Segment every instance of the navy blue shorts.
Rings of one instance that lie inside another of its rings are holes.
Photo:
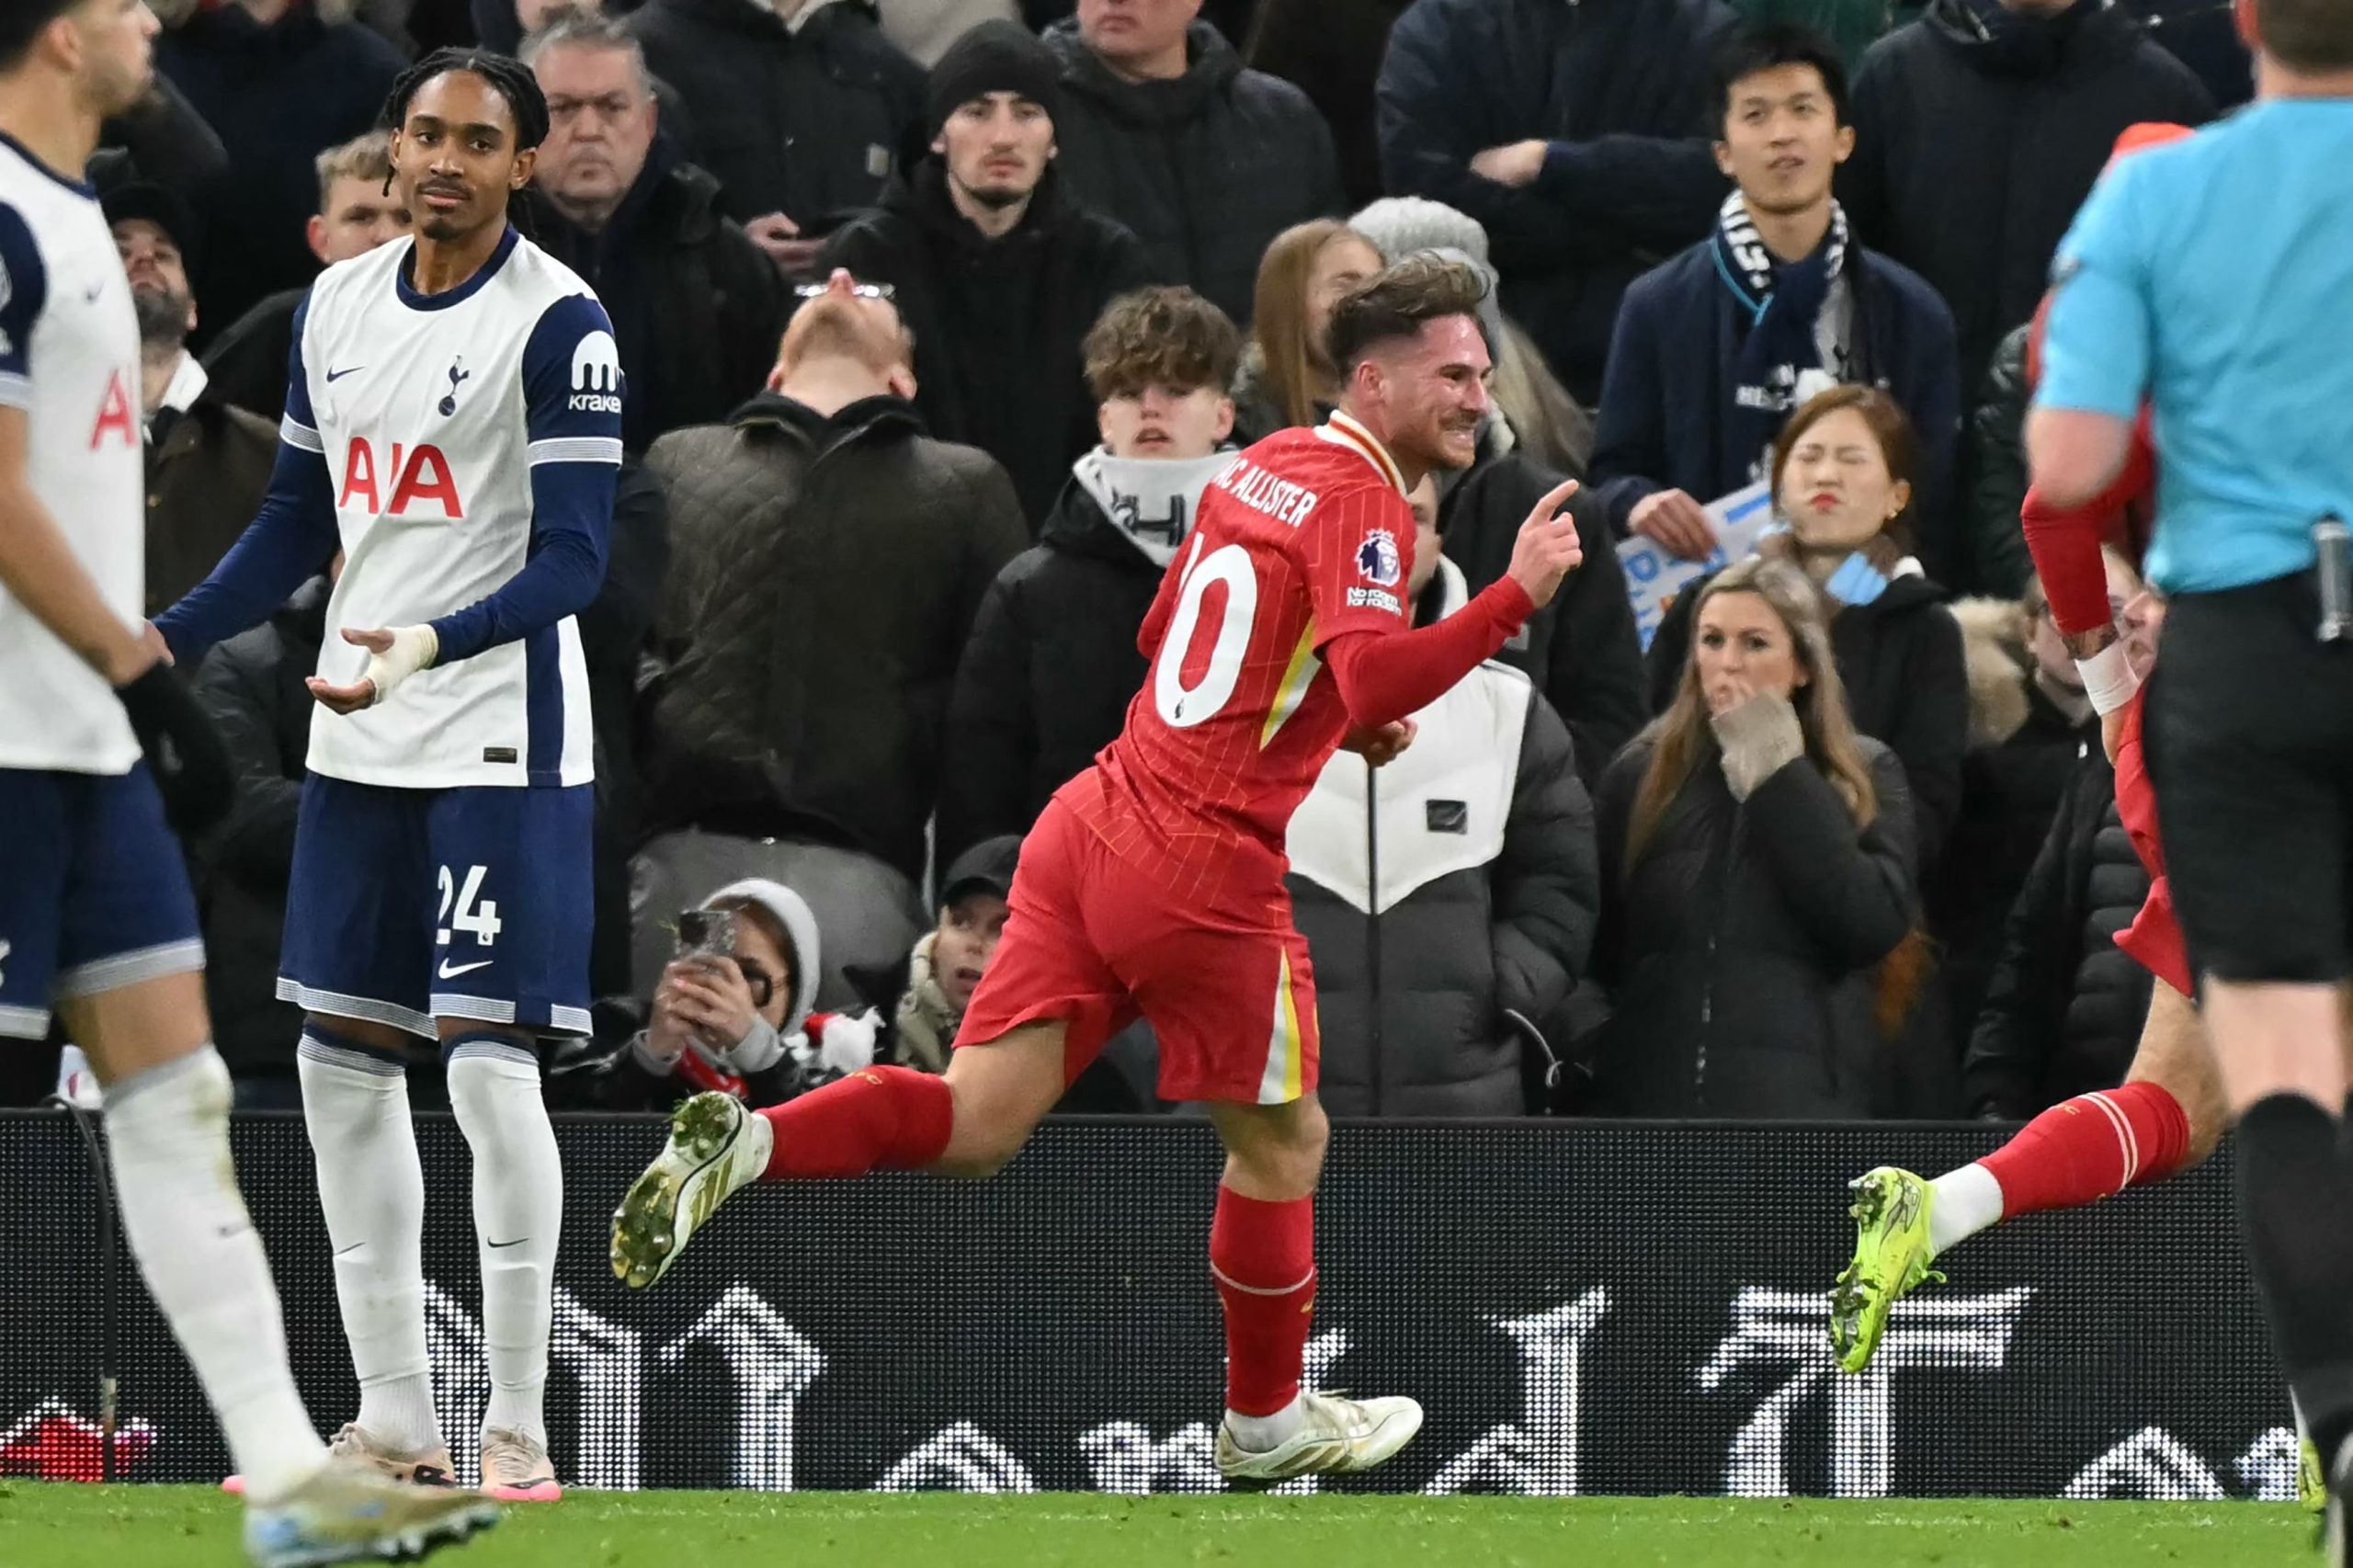
[[[53,1002],[100,994],[161,976],[201,971],[205,960],[197,912],[179,844],[165,823],[160,796],[143,762],[122,776],[0,769],[0,1036],[39,1040],[47,1036]]]
[[[277,995],[313,1012],[383,1023],[432,1040],[438,1017],[515,1025],[550,1034],[585,1034],[590,1028],[588,971],[592,922],[593,786],[401,790],[313,775],[303,784],[294,850]]]

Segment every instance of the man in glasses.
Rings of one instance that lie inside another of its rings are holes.
[[[550,102],[550,131],[535,172],[533,218],[540,244],[581,275],[607,304],[631,390],[623,418],[625,449],[638,454],[669,430],[721,421],[762,386],[790,304],[779,269],[737,223],[718,212],[719,182],[686,159],[663,127],[641,45],[619,22],[591,11],[566,9],[524,40],[520,52]]]
[[[646,465],[668,488],[672,560],[651,648],[664,666],[641,754],[649,833],[694,824],[743,835],[808,837],[813,823],[921,880],[926,823],[939,781],[940,734],[956,664],[986,587],[1029,537],[1006,475],[985,453],[930,437],[917,414],[912,344],[893,301],[840,270],[793,314],[765,392],[737,409],[727,424],[676,431],[655,443]],[[1021,384],[1008,380],[999,395],[1017,400]]]

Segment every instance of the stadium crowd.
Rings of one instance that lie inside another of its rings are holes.
[[[202,580],[253,516],[268,483],[296,310],[311,275],[404,235],[378,109],[417,51],[475,40],[531,68],[552,121],[518,221],[599,293],[627,375],[626,449],[606,588],[579,628],[597,700],[597,1032],[551,1060],[557,1105],[633,1109],[727,1086],[767,1105],[878,1060],[937,1072],[1003,925],[1018,843],[1051,793],[1113,737],[1146,669],[1135,635],[1202,495],[1242,444],[1327,413],[1337,389],[1320,338],[1334,301],[1386,263],[1431,251],[1483,270],[1495,385],[1474,465],[1417,493],[1409,605],[1417,624],[1445,617],[1505,572],[1518,519],[1566,473],[1587,561],[1501,657],[1417,716],[1417,743],[1385,768],[1338,755],[1290,828],[1291,894],[1322,1000],[1324,1099],[1337,1115],[2018,1118],[2123,1075],[2151,982],[2113,943],[2147,889],[2119,818],[2097,722],[2021,544],[2019,434],[2051,253],[2129,126],[2201,123],[2246,98],[2249,69],[2224,6],[2193,0],[153,0],[165,25],[155,101],[113,128],[91,171],[135,295],[143,343],[150,611]],[[204,905],[216,1033],[247,1106],[293,1107],[300,1013],[272,994],[329,576],[188,673],[237,763],[236,808],[190,850]],[[1614,544],[1654,563],[1711,557],[1717,502],[1759,484],[1776,517],[1750,561],[1719,562],[1648,621]],[[1139,1028],[1071,1090],[1070,1109],[1152,1111],[1151,1040]],[[2145,662],[2163,610],[2119,554],[2109,595]],[[682,914],[731,915],[733,961],[686,953]],[[0,1099],[37,1100],[57,1077],[25,1058],[0,1063]]]

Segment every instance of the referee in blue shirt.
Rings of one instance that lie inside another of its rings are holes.
[[[2243,1225],[2281,1360],[2328,1471],[2330,1562],[2347,1562],[2353,1435],[2353,1165],[2338,1147],[2348,1084],[2339,994],[2353,975],[2353,644],[2327,613],[2345,608],[2340,517],[2353,517],[2353,0],[2235,0],[2238,27],[2257,57],[2258,102],[2218,127],[2116,164],[2094,191],[2058,252],[2041,383],[2026,433],[2035,486],[2060,507],[2088,502],[2120,471],[2143,399],[2153,404],[2161,479],[2147,576],[2173,601],[2143,722],[2168,870],[2225,1086],[2239,1118]]]

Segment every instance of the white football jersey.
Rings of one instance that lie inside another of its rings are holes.
[[[346,563],[330,600],[318,675],[338,684],[358,679],[368,656],[339,632],[415,624],[449,616],[492,595],[522,570],[533,544],[534,474],[551,465],[619,465],[622,386],[617,347],[602,306],[576,275],[511,230],[492,259],[461,288],[422,297],[405,280],[412,243],[395,243],[327,269],[315,282],[301,314],[281,440],[323,456]],[[401,788],[587,783],[593,777],[588,683],[576,625],[569,616],[544,630],[417,674],[372,708],[341,717],[322,709],[314,717],[307,765],[315,772],[354,781]]]
[[[0,403],[25,410],[29,422],[29,484],[110,608],[132,626],[143,617],[144,479],[138,329],[131,293],[111,234],[90,187],[53,174],[12,140],[0,135]],[[0,767],[121,775],[138,761],[141,753],[124,711],[106,680],[0,587]]]

